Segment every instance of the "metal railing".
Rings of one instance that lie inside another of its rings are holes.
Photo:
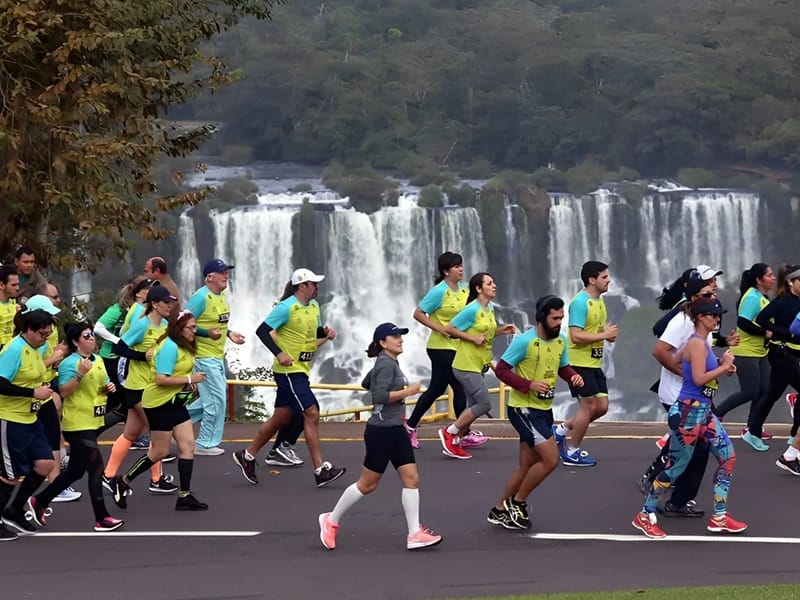
[[[230,379],[227,382],[227,417],[229,421],[236,421],[236,413],[235,390],[236,386],[263,387],[277,387],[273,381],[261,381]],[[427,419],[435,421],[446,418],[455,419],[452,390],[448,388],[447,394],[438,397],[432,407]],[[349,415],[353,415],[353,420],[361,421],[361,412],[371,413],[373,406],[369,405],[321,412],[320,418],[325,418]],[[506,418],[506,395],[508,386],[501,382],[498,387],[489,388],[489,393],[498,395],[498,416],[501,420]],[[367,390],[358,385],[313,383],[309,385],[313,389],[355,392],[363,392]],[[442,402],[447,402],[447,409],[443,412],[439,412],[437,405]],[[408,400],[405,405],[415,405],[417,400]],[[423,386],[422,391],[426,390]]]

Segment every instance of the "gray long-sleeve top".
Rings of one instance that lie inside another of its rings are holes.
[[[384,427],[401,426],[405,415],[405,404],[403,399],[392,403],[389,399],[390,392],[400,390],[406,387],[408,382],[397,361],[388,356],[385,352],[381,352],[377,357],[372,370],[367,374],[362,382],[362,386],[368,390],[365,398],[368,404],[374,405],[372,414],[368,420],[367,425]]]

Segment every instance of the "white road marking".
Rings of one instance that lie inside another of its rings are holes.
[[[732,534],[686,535],[673,535],[667,534],[666,538],[652,539],[642,535],[580,533],[576,534],[542,533],[527,534],[532,539],[546,540],[599,541],[628,542],[658,542],[662,541],[673,542],[712,542],[717,543],[724,542],[779,544],[800,544],[800,538],[782,537],[756,537],[743,534]]]

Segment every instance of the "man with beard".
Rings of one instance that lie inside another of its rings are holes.
[[[607,310],[601,295],[607,292],[610,284],[608,265],[598,261],[588,261],[581,268],[581,279],[585,288],[574,297],[569,306],[569,349],[573,367],[583,377],[584,385],[581,389],[570,385],[572,394],[578,401],[578,411],[571,419],[553,428],[563,464],[568,466],[589,467],[596,465],[596,460],[580,448],[590,423],[605,415],[608,409],[608,389],[605,375],[601,367],[605,341],[616,342],[618,326],[607,321]],[[570,434],[569,443],[566,438],[568,430]]]
[[[531,524],[527,509],[527,498],[557,467],[559,460],[559,450],[552,431],[553,421],[552,403],[557,375],[576,388],[583,387],[583,379],[569,364],[567,339],[560,331],[564,315],[564,301],[556,296],[544,296],[536,302],[536,327],[515,338],[501,358],[495,371],[497,377],[512,388],[508,402],[508,419],[520,436],[519,465],[508,480],[500,500],[487,517],[489,523],[500,525],[508,529],[529,529]]]
[[[337,333],[331,327],[322,325],[319,306],[316,300],[319,284],[325,277],[303,268],[294,271],[285,288],[282,298],[256,330],[256,334],[275,357],[272,368],[277,390],[273,415],[259,427],[257,434],[248,448],[234,452],[233,459],[248,482],[254,485],[258,483],[255,467],[255,456],[281,428],[289,424],[297,413],[303,415],[305,438],[313,465],[317,487],[324,487],[344,475],[345,469],[336,467],[322,458],[318,434],[319,407],[309,381],[312,360],[317,349],[329,340],[335,339]]]

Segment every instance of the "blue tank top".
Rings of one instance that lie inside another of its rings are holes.
[[[682,365],[683,383],[678,398],[681,399],[694,399],[706,403],[710,403],[714,396],[717,390],[719,385],[717,380],[713,380],[702,386],[696,385],[693,380],[690,361],[682,358]],[[717,358],[713,353],[711,347],[706,339],[701,338],[697,334],[693,334],[689,338],[695,337],[699,339],[703,339],[707,349],[706,362],[705,366],[707,372],[716,369],[719,365]]]

